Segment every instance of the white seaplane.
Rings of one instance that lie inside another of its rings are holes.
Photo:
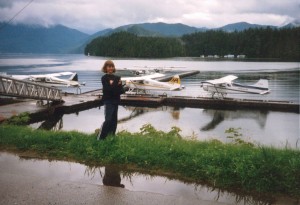
[[[161,73],[155,73],[149,75],[133,77],[123,77],[122,76],[121,81],[125,81],[125,86],[129,89],[126,93],[137,93],[140,91],[144,92],[144,93],[149,90],[158,90],[171,91],[180,90],[184,88],[185,87],[181,85],[179,74],[172,77],[170,81],[166,82],[162,82],[154,79],[164,77],[165,75]]]
[[[121,68],[117,70],[119,70],[130,71],[132,74],[137,75],[147,75],[155,73],[164,73],[172,71],[172,69],[181,68],[186,68],[184,67],[178,67],[170,66],[172,67],[162,66],[135,66],[132,68]]]
[[[17,79],[22,80],[26,80],[38,83],[40,83],[54,87],[64,87],[62,86],[70,87],[74,87],[78,88],[83,85],[85,85],[84,81],[83,83],[78,82],[78,76],[76,72],[59,72],[57,73],[44,74],[32,75],[11,75],[11,77]],[[59,78],[62,77],[64,78]]]
[[[258,94],[262,95],[267,94],[271,91],[268,87],[268,80],[264,79],[261,79],[256,83],[252,85],[245,85],[237,83],[232,82],[239,77],[232,75],[227,75],[227,76],[217,79],[205,81],[201,82],[201,87],[206,91],[212,94],[212,98],[216,94],[221,98],[225,97],[228,93],[241,93]]]

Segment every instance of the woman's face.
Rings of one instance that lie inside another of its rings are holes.
[[[114,72],[114,68],[113,65],[107,65],[107,72],[108,74],[112,74]]]

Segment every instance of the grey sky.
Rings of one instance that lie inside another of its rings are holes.
[[[151,22],[180,23],[192,26],[213,28],[222,26],[231,23],[245,21],[249,23],[258,24],[281,26],[296,20],[300,20],[300,0],[203,0],[109,0],[35,0],[14,19],[14,23],[40,24],[46,26],[61,24],[88,33],[93,33],[108,28],[113,28],[128,24]],[[11,18],[27,4],[31,0],[0,0],[0,21],[7,21]]]

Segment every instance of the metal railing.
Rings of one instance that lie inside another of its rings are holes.
[[[55,101],[62,101],[62,97],[61,90],[59,89],[44,85],[39,84],[37,83],[20,80],[8,76],[2,75],[0,75],[0,95],[15,97],[25,98],[32,99],[40,100]]]

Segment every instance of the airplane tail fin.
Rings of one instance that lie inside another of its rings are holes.
[[[268,80],[264,79],[260,79],[258,82],[253,85],[253,86],[267,89],[269,88],[268,84]]]
[[[268,80],[264,79],[260,79],[258,82],[253,85],[255,87],[263,89],[264,90],[260,93],[261,95],[268,94],[270,92],[268,84]]]
[[[172,79],[167,83],[174,84],[181,84],[181,83],[179,75],[176,75],[172,77]]]
[[[73,73],[69,79],[71,81],[77,81],[78,83],[78,74],[77,73]]]

